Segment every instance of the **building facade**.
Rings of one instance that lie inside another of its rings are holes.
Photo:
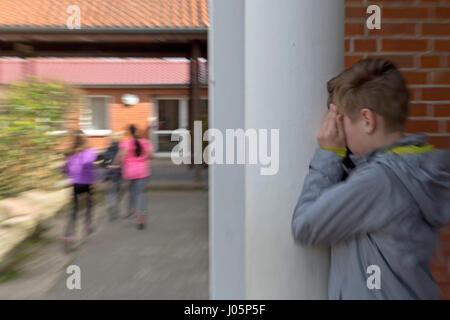
[[[29,75],[44,79],[67,82],[79,88],[83,94],[80,112],[77,116],[79,120],[75,127],[83,130],[88,137],[90,146],[101,149],[105,148],[109,142],[109,135],[113,132],[126,131],[130,124],[134,124],[151,139],[158,156],[170,156],[170,152],[177,141],[171,141],[172,134],[176,129],[189,129],[189,61],[185,59],[155,59],[79,58],[14,59],[2,58],[0,62],[0,83],[4,85],[23,80]],[[201,86],[200,113],[203,121],[207,121],[208,106],[207,77],[207,62],[203,60],[200,64],[200,71],[199,78]]]

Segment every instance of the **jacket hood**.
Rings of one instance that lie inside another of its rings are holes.
[[[450,149],[434,149],[428,142],[425,133],[417,133],[402,138],[389,145],[377,148],[373,150],[364,156],[349,155],[350,159],[357,165],[364,162],[375,161],[391,169],[392,173],[396,174],[399,179],[407,189],[415,200],[421,210],[425,220],[431,225],[435,227],[440,227],[450,222]]]

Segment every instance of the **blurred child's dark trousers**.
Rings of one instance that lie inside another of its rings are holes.
[[[92,199],[93,194],[92,193],[91,185],[87,184],[73,184],[73,210],[68,222],[65,235],[68,236],[74,235],[75,231],[75,228],[79,206],[79,198],[81,194],[86,194],[86,215],[85,217],[86,225],[90,224],[91,222]]]
[[[121,175],[119,171],[110,175],[109,179],[107,181],[108,185],[107,190],[107,199],[109,215],[110,220],[114,220],[120,216],[120,208],[121,190],[121,186],[122,180]]]

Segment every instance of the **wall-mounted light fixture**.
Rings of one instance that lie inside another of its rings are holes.
[[[131,94],[123,94],[121,98],[123,104],[127,106],[133,106],[139,103],[139,98],[137,95]]]

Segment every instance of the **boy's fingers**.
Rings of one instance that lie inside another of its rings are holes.
[[[324,132],[326,131],[329,124],[329,115],[330,117],[329,113],[327,113],[324,118],[322,122],[321,126],[319,130],[320,132]]]
[[[327,129],[327,136],[331,137],[335,135],[336,135],[336,128],[334,123],[333,122],[335,121],[330,121],[328,126]]]
[[[344,134],[343,122],[343,118],[342,115],[339,115],[336,119],[336,123],[339,136],[341,136],[341,138]]]
[[[332,123],[333,127],[336,127],[336,123],[338,115],[336,111],[330,111],[330,116],[329,121]]]
[[[338,130],[336,124],[337,119],[336,121],[337,112],[335,107],[331,107],[334,105],[330,105],[330,108],[328,112],[325,116],[322,123],[321,127],[319,131],[319,136],[323,138],[335,137],[338,136]]]
[[[333,111],[331,108],[326,115],[325,120],[326,121],[330,121],[334,119],[336,115],[336,111]]]
[[[331,115],[331,111],[328,111],[330,112],[326,112],[328,113],[324,116],[323,121],[324,124],[330,119]]]
[[[334,120],[333,120],[328,116],[324,123],[324,133],[325,135],[329,135],[329,134],[332,129],[333,124]]]
[[[334,111],[330,110],[328,120],[330,129],[331,128],[335,128],[336,117],[337,115],[336,111]]]

